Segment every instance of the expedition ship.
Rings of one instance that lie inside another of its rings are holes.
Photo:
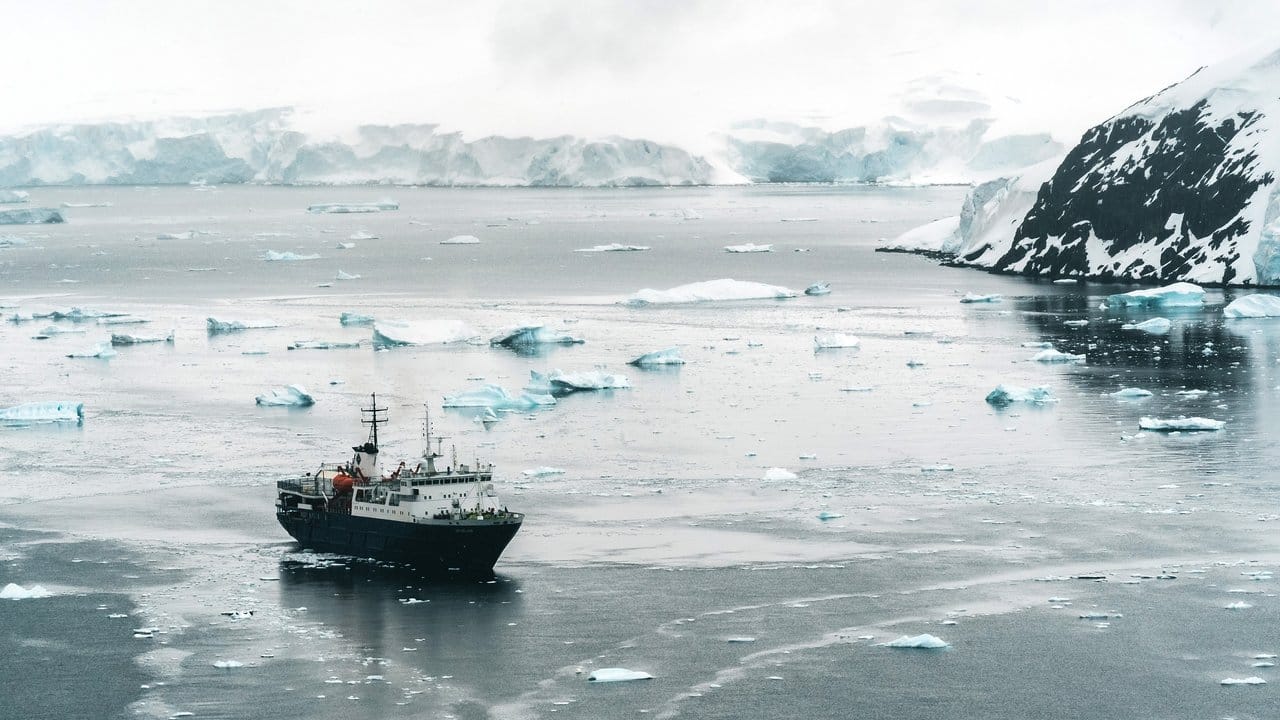
[[[361,410],[361,423],[371,426],[366,443],[353,447],[354,457],[346,464],[326,463],[304,477],[277,481],[277,520],[303,548],[412,564],[427,570],[473,574],[489,572],[522,523],[524,514],[507,511],[493,491],[491,464],[460,465],[455,461],[442,470],[435,465],[440,451],[432,452],[429,420],[424,431],[426,444],[421,462],[411,467],[402,461],[394,471],[384,475],[379,462],[378,427],[386,422],[387,408],[378,408],[375,394],[370,408]]]

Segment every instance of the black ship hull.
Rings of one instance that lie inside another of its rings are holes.
[[[415,523],[399,522],[303,508],[278,509],[277,518],[282,526],[302,547],[318,551],[410,564],[425,570],[444,573],[480,574],[490,572],[501,554],[521,526],[522,517],[518,515],[486,520],[437,520]]]

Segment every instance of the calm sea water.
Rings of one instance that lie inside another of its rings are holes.
[[[78,308],[131,313],[150,322],[123,327],[45,320],[0,323],[1,406],[53,398],[85,402],[84,424],[1,428],[0,584],[44,585],[52,598],[0,602],[0,717],[324,717],[591,718],[653,717],[1265,718],[1280,712],[1272,654],[1280,652],[1275,591],[1280,449],[1269,431],[1280,399],[1280,321],[1223,321],[1228,292],[1210,291],[1205,309],[1119,313],[1098,308],[1119,286],[1061,285],[940,267],[923,258],[872,252],[878,240],[955,211],[964,190],[805,187],[594,190],[463,190],[396,188],[60,188],[32,190],[33,205],[111,203],[66,209],[67,225],[4,228],[27,244],[0,248],[0,303],[6,316]],[[408,570],[300,553],[274,521],[273,481],[339,459],[362,438],[358,409],[373,391],[393,409],[383,438],[386,457],[417,455],[424,403],[457,455],[496,462],[505,503],[528,517],[490,582],[427,580]],[[462,320],[485,338],[510,325],[539,320],[587,341],[530,355],[481,344],[372,349],[370,328],[339,325],[342,311],[410,321]],[[511,415],[485,429],[470,413],[441,410],[440,398],[488,381],[518,392],[534,370],[625,372],[631,388],[566,397],[556,408]],[[802,288],[829,281],[828,296],[645,308],[617,304],[631,293],[723,277]],[[995,410],[982,400],[997,384],[1050,385],[1059,403]],[[68,358],[119,331],[162,335],[174,331],[175,343],[123,347],[109,360]],[[1223,432],[1167,435],[1138,432],[1139,416],[1224,419]],[[258,408],[253,397],[286,384],[303,384],[318,401],[309,409]],[[394,198],[402,209],[373,215],[308,215],[309,203],[366,201]],[[657,372],[626,366],[637,354],[678,345],[689,364]],[[208,336],[205,318],[271,320],[280,327]],[[648,671],[651,681],[591,685],[585,678],[602,666]],[[1164,314],[1174,325],[1165,337],[1121,330],[1121,324]],[[896,649],[881,642],[928,633],[951,644],[944,650]],[[1030,360],[1041,341],[1089,360],[1050,366]],[[815,334],[857,334],[861,348],[815,351]],[[286,350],[299,340],[363,342],[359,349]],[[609,242],[651,247],[644,252],[574,253]],[[1152,397],[1124,402],[1108,395],[1124,386],[1150,389]],[[960,304],[963,292],[1003,294],[999,304]],[[724,245],[773,244],[774,253],[729,254]],[[797,480],[765,480],[769,468],[787,468]],[[1253,677],[1271,683],[1223,687],[1223,679]],[[269,262],[268,251],[318,259]],[[537,477],[522,472],[547,465],[564,473]],[[48,324],[71,332],[33,339]],[[480,244],[440,244],[465,233]]]

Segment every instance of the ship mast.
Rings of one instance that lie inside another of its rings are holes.
[[[388,421],[385,415],[379,418],[378,413],[386,413],[388,409],[384,407],[379,409],[376,402],[376,392],[371,395],[371,407],[368,409],[361,408],[362,417],[360,422],[371,426],[369,439],[366,446],[366,452],[378,453],[378,426]],[[362,416],[366,414],[371,415],[370,419],[366,419]]]
[[[442,456],[440,452],[440,445],[445,437],[432,437],[431,425],[429,415],[429,405],[424,403],[424,414],[423,437],[424,446],[422,453],[423,457],[427,462],[427,468],[428,472],[433,474],[437,471],[434,464],[435,459]],[[433,451],[431,445],[433,438],[437,444],[437,448]]]

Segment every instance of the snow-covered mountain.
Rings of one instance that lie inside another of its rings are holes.
[[[593,141],[567,136],[543,139],[491,137],[466,142],[459,133],[439,132],[435,125],[361,126],[346,140],[316,138],[294,129],[290,109],[272,109],[199,118],[52,126],[0,139],[0,187],[51,184],[168,184],[192,182],[322,184],[386,183],[439,185],[584,186],[686,185],[711,183],[713,171],[709,163],[678,148],[643,140],[613,137]]]
[[[966,201],[965,210],[980,221],[947,233],[945,227],[898,240],[896,248],[946,246],[959,261],[999,271],[1032,275],[1242,285],[1280,285],[1280,204],[1275,174],[1280,170],[1280,51],[1237,59],[1206,68],[1091,129],[1050,173],[1042,166],[1017,177],[977,186]]]

